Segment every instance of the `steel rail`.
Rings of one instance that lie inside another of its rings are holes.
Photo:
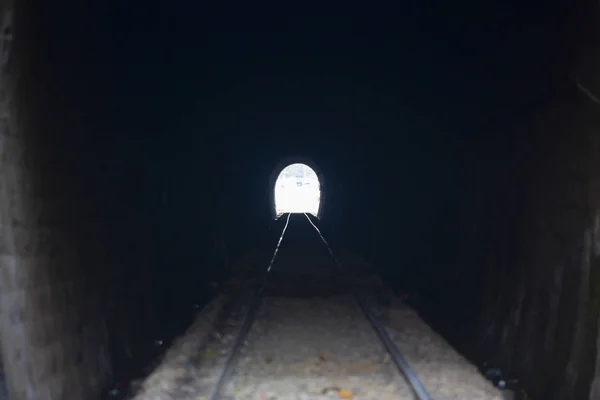
[[[352,294],[358,306],[363,312],[387,350],[397,367],[400,373],[405,377],[419,400],[432,400],[424,386],[398,348],[390,337],[386,330],[378,319],[373,314],[368,305],[359,294],[352,290]],[[342,265],[334,254],[331,248],[319,229],[312,221],[309,216],[305,213],[306,218],[315,229],[328,250],[337,268],[341,273],[343,270]]]
[[[233,347],[229,353],[224,366],[209,398],[211,400],[218,400],[223,387],[228,380],[233,371],[235,358],[246,339],[255,319],[256,312],[261,302],[262,296],[267,280],[268,275],[271,270],[289,223],[290,215],[289,213],[286,222],[268,267],[265,272],[259,287],[253,297],[246,314],[241,328],[237,336]]]
[[[289,213],[286,222],[268,267],[265,272],[262,280],[252,299],[242,325],[238,333],[233,346],[227,357],[225,364],[209,398],[211,400],[218,400],[225,384],[229,380],[234,368],[234,361],[240,349],[246,340],[255,319],[256,313],[260,305],[262,299],[262,295],[266,285],[268,275],[271,270],[289,223],[290,217]],[[379,338],[400,372],[408,382],[416,396],[420,400],[432,400],[422,383],[416,375],[413,370],[378,319],[374,316],[368,304],[356,291],[352,290],[352,295],[356,303],[370,323]],[[343,273],[343,267],[335,255],[319,229],[312,221],[308,215],[304,214],[310,223],[315,229],[328,250],[338,270]]]

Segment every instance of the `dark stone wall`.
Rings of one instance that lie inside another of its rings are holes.
[[[478,343],[479,351],[510,374],[520,378],[531,397],[554,399],[596,399],[599,395],[592,382],[597,381],[600,372],[596,366],[599,310],[598,289],[598,260],[600,185],[600,101],[597,96],[600,89],[593,66],[597,64],[597,35],[592,28],[581,41],[580,56],[573,65],[570,83],[560,94],[551,98],[517,126],[504,128],[505,145],[491,163],[487,153],[477,161],[480,173],[473,177],[474,198],[484,200],[466,202],[467,207],[481,211],[472,218],[482,229],[471,229],[465,236],[465,255],[470,247],[479,249],[471,260],[463,258],[465,264],[484,271],[481,282],[482,299],[474,343]]]
[[[138,148],[125,138],[121,128],[104,122],[91,112],[85,98],[77,96],[78,77],[72,64],[60,62],[66,47],[63,35],[72,32],[68,24],[47,31],[52,21],[44,19],[28,1],[16,3],[12,28],[13,39],[7,64],[2,67],[0,81],[0,290],[1,298],[0,331],[3,365],[12,399],[94,399],[115,378],[127,375],[129,366],[159,339],[165,340],[181,328],[160,323],[165,315],[186,314],[181,308],[184,302],[191,315],[192,303],[173,285],[195,275],[181,262],[171,268],[172,280],[162,279],[158,267],[165,259],[173,263],[166,255],[172,249],[156,246],[164,220],[155,217],[166,214],[160,190],[149,191],[145,183],[163,167],[153,148]],[[0,20],[13,5],[3,2],[0,11]]]
[[[448,175],[454,190],[447,192],[436,188],[436,202],[452,204],[454,227],[441,236],[430,235],[435,253],[441,254],[431,269],[435,276],[432,280],[417,276],[412,287],[424,293],[419,306],[424,315],[456,345],[478,361],[500,366],[507,376],[518,377],[531,398],[564,399],[599,399],[598,338],[598,205],[600,201],[600,154],[598,150],[600,126],[600,104],[597,68],[598,58],[597,34],[590,24],[581,24],[586,32],[571,42],[565,33],[564,44],[570,43],[580,56],[562,59],[564,79],[537,107],[524,110],[519,119],[483,124],[479,135],[461,137],[454,140],[456,156],[451,163],[456,173]],[[450,248],[442,249],[443,242],[452,231],[457,239]],[[597,12],[576,17],[583,21],[597,17]],[[451,267],[437,269],[445,263]],[[443,283],[436,286],[431,280]]]
[[[596,266],[597,219],[599,164],[597,148],[599,122],[597,106],[582,96],[574,96],[563,103],[556,104],[539,114],[523,131],[533,142],[529,152],[511,160],[517,166],[509,185],[503,187],[513,198],[517,214],[503,211],[511,205],[510,200],[500,205],[502,219],[509,222],[496,241],[497,247],[489,248],[488,259],[480,260],[487,270],[483,284],[486,292],[479,337],[492,360],[504,366],[506,370],[520,377],[532,396],[542,398],[587,398],[594,369],[598,312],[595,308],[594,279]]]
[[[104,317],[107,313],[105,288],[109,283],[106,265],[111,260],[101,247],[102,231],[94,232],[87,223],[93,221],[93,214],[78,177],[69,171],[73,158],[64,145],[70,131],[80,129],[79,120],[64,117],[68,106],[56,91],[42,67],[40,56],[31,46],[35,45],[29,18],[24,9],[16,8],[12,27],[14,38],[7,63],[2,70],[2,129],[0,133],[2,192],[0,196],[1,208],[0,270],[2,274],[2,313],[1,328],[3,362],[12,399],[48,399],[52,398],[81,399],[97,392],[107,380],[110,370],[107,332]]]

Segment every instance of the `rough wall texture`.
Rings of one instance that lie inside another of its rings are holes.
[[[8,61],[12,36],[12,16],[10,10],[12,6],[11,2],[5,2],[0,5],[0,134],[6,130],[8,126],[7,109],[6,101],[7,97],[5,80],[3,81],[2,77],[6,72],[5,66]],[[3,373],[3,359],[2,355],[1,334],[0,336],[0,373]],[[2,318],[2,303],[0,300],[0,321]],[[0,159],[0,166],[2,162],[2,159]],[[0,223],[4,223],[1,219]]]
[[[595,372],[597,324],[599,314],[600,226],[600,105],[580,93],[547,108],[522,129],[509,156],[493,162],[503,171],[496,175],[495,189],[482,196],[488,200],[477,219],[484,222],[478,233],[482,250],[477,261],[486,269],[484,285],[486,296],[479,332],[480,344],[491,361],[500,365],[511,374],[519,376],[533,398],[556,399],[597,399],[599,394],[590,395],[590,386]],[[479,187],[485,187],[484,180],[479,180]]]
[[[35,19],[26,13],[25,2],[19,2],[10,32],[14,36],[8,62],[0,72],[0,333],[1,351],[12,400],[31,399],[47,400],[52,399],[76,400],[96,398],[107,384],[114,366],[124,364],[114,354],[123,354],[128,344],[149,342],[149,322],[160,318],[154,309],[152,279],[154,270],[149,268],[148,227],[140,223],[143,212],[133,212],[127,208],[107,219],[106,211],[119,188],[108,185],[121,166],[105,165],[103,179],[81,173],[90,162],[82,144],[89,139],[81,133],[91,133],[93,127],[83,125],[70,98],[65,96],[43,51],[35,51],[47,44],[46,33],[29,25]],[[124,195],[134,199],[136,187],[122,190]],[[9,4],[2,2],[0,20],[7,12]]]
[[[66,204],[67,194],[73,194],[79,182],[69,181],[70,175],[61,176],[68,165],[68,158],[57,151],[66,130],[75,128],[61,121],[60,99],[49,107],[49,93],[39,93],[45,77],[34,68],[37,59],[24,45],[29,34],[25,16],[19,8],[15,13],[12,27],[14,38],[7,64],[2,68],[0,122],[0,259],[2,317],[0,321],[3,357],[11,399],[83,399],[96,392],[104,384],[110,369],[107,357],[106,329],[101,318],[105,302],[102,291],[103,269],[95,268],[100,259],[93,260],[84,252],[95,246],[81,231],[77,220],[87,212],[83,201]],[[73,209],[74,204],[82,207],[77,211]],[[90,268],[80,268],[87,263]]]
[[[153,154],[124,139],[125,135],[106,135],[106,127],[95,126],[87,103],[66,85],[77,86],[77,79],[60,57],[66,52],[62,41],[49,35],[55,22],[41,13],[26,0],[17,2],[11,33],[14,37],[8,63],[2,67],[0,78],[0,338],[2,358],[12,400],[31,399],[92,400],[99,397],[112,378],[129,378],[129,374],[154,346],[155,339],[167,340],[182,327],[161,323],[166,317],[193,311],[192,304],[199,300],[188,294],[197,294],[202,280],[198,266],[210,256],[198,256],[198,243],[189,247],[196,257],[193,267],[172,257],[176,246],[155,246],[165,238],[156,234],[166,226],[164,220],[174,220],[161,202],[161,192],[150,184],[163,166]],[[4,16],[10,4],[1,2],[0,17]],[[159,262],[167,265],[169,273],[160,273]],[[61,25],[62,31],[73,34],[69,26]],[[182,290],[181,282],[189,282]]]

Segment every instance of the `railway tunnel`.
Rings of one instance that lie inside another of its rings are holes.
[[[300,161],[316,171],[321,183],[319,218],[313,220],[342,264],[367,263],[393,292],[402,296],[427,324],[474,365],[499,368],[533,399],[600,399],[597,340],[600,314],[598,276],[600,88],[598,69],[597,5],[586,1],[515,4],[505,2],[391,6],[306,6],[224,5],[207,7],[176,1],[168,4],[129,2],[122,4],[13,0],[0,3],[1,42],[0,105],[0,336],[3,379],[10,399],[98,399],[113,395],[146,373],[222,289],[221,284],[245,268],[266,269],[286,222],[290,222],[272,271],[285,281],[284,263],[297,266],[296,287],[314,288],[337,279],[325,245],[302,214],[274,216],[274,180],[286,166]]]

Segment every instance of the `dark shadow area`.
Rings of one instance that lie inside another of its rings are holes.
[[[0,18],[14,7],[14,20],[5,31],[0,79],[0,273],[3,363],[13,400],[36,398],[47,389],[62,400],[95,399],[144,372],[214,294],[214,285],[233,273],[236,262],[267,266],[284,221],[272,219],[272,180],[286,159],[312,160],[324,178],[322,219],[318,225],[336,253],[369,260],[396,292],[408,291],[415,308],[456,347],[477,361],[499,365],[509,376],[517,376],[534,399],[591,399],[595,387],[600,289],[598,285],[597,213],[600,202],[599,107],[597,5],[589,2],[448,2],[370,6],[363,3],[299,8],[256,3],[206,6],[180,1],[163,4],[133,1],[119,3],[16,0],[0,7]],[[327,254],[307,221],[284,242],[280,256],[297,260],[299,267]]]

